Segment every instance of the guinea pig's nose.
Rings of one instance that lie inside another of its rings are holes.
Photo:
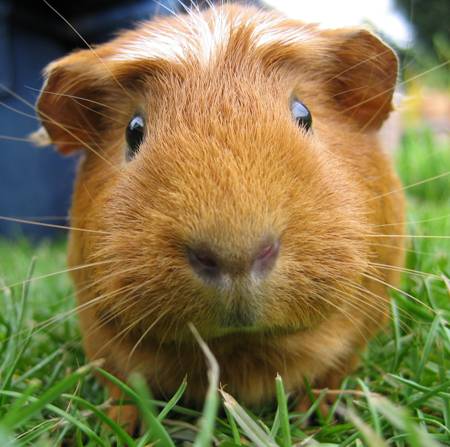
[[[188,260],[191,267],[200,278],[209,282],[219,281],[227,274],[233,276],[238,274],[242,275],[251,274],[259,278],[261,278],[268,274],[274,266],[280,250],[280,244],[278,240],[274,241],[271,240],[259,245],[257,250],[253,251],[247,256],[237,256],[229,258],[216,253],[204,244],[200,246],[203,248],[187,248],[187,254]]]

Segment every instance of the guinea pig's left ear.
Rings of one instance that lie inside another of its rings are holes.
[[[331,69],[327,74],[326,85],[340,113],[344,114],[362,130],[377,130],[392,110],[392,99],[397,80],[398,68],[398,59],[393,50],[379,38],[366,29],[354,30],[329,31],[329,41],[340,43],[332,45],[331,58]]]
[[[80,50],[50,64],[45,70],[44,74],[46,79],[35,108],[44,127],[30,137],[39,145],[53,143],[61,153],[66,154],[85,147],[98,147],[99,131],[105,126],[111,111],[107,109],[115,90],[111,73],[106,66],[107,62],[101,60],[100,55],[89,50]]]

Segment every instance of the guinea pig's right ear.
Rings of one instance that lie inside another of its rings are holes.
[[[365,29],[343,29],[330,31],[323,33],[329,43],[331,63],[327,63],[327,74],[326,85],[337,107],[338,112],[346,116],[362,130],[377,130],[392,110],[392,99],[396,84],[398,72],[398,59],[393,50],[377,36]]]
[[[39,145],[54,144],[62,154],[67,154],[85,147],[98,147],[99,132],[108,118],[108,104],[114,94],[113,77],[104,60],[100,59],[101,55],[91,50],[81,50],[52,63],[45,69],[44,74],[46,79],[37,102],[36,109],[44,128],[34,133],[31,137],[33,141]]]

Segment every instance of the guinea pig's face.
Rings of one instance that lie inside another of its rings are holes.
[[[78,235],[83,262],[100,262],[94,273],[97,281],[96,295],[114,297],[98,303],[99,309],[140,331],[149,331],[168,340],[182,337],[190,321],[208,338],[232,332],[287,332],[313,326],[341,308],[351,286],[357,284],[367,267],[369,255],[364,236],[370,231],[364,195],[356,178],[340,153],[346,144],[363,144],[365,134],[376,130],[388,114],[396,67],[391,51],[368,32],[344,31],[331,33],[290,21],[278,15],[234,7],[218,9],[208,15],[166,19],[125,34],[93,52],[83,51],[53,64],[38,107],[51,138],[66,153],[81,145],[85,150],[74,199],[73,218],[78,225],[96,230]],[[371,65],[375,57],[377,74],[361,73],[361,65]],[[362,77],[370,91],[360,91]]]

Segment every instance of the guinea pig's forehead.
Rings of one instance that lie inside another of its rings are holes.
[[[214,7],[207,13],[201,13],[197,11],[191,11],[187,14],[157,21],[144,23],[140,28],[135,31],[126,33],[114,43],[115,49],[110,58],[116,61],[163,60],[175,63],[181,63],[194,60],[202,65],[206,66],[213,62],[221,55],[227,54],[229,58],[245,49],[254,53],[270,51],[273,45],[290,45],[309,42],[317,37],[317,30],[315,26],[292,21],[278,14],[249,8],[231,7]]]

